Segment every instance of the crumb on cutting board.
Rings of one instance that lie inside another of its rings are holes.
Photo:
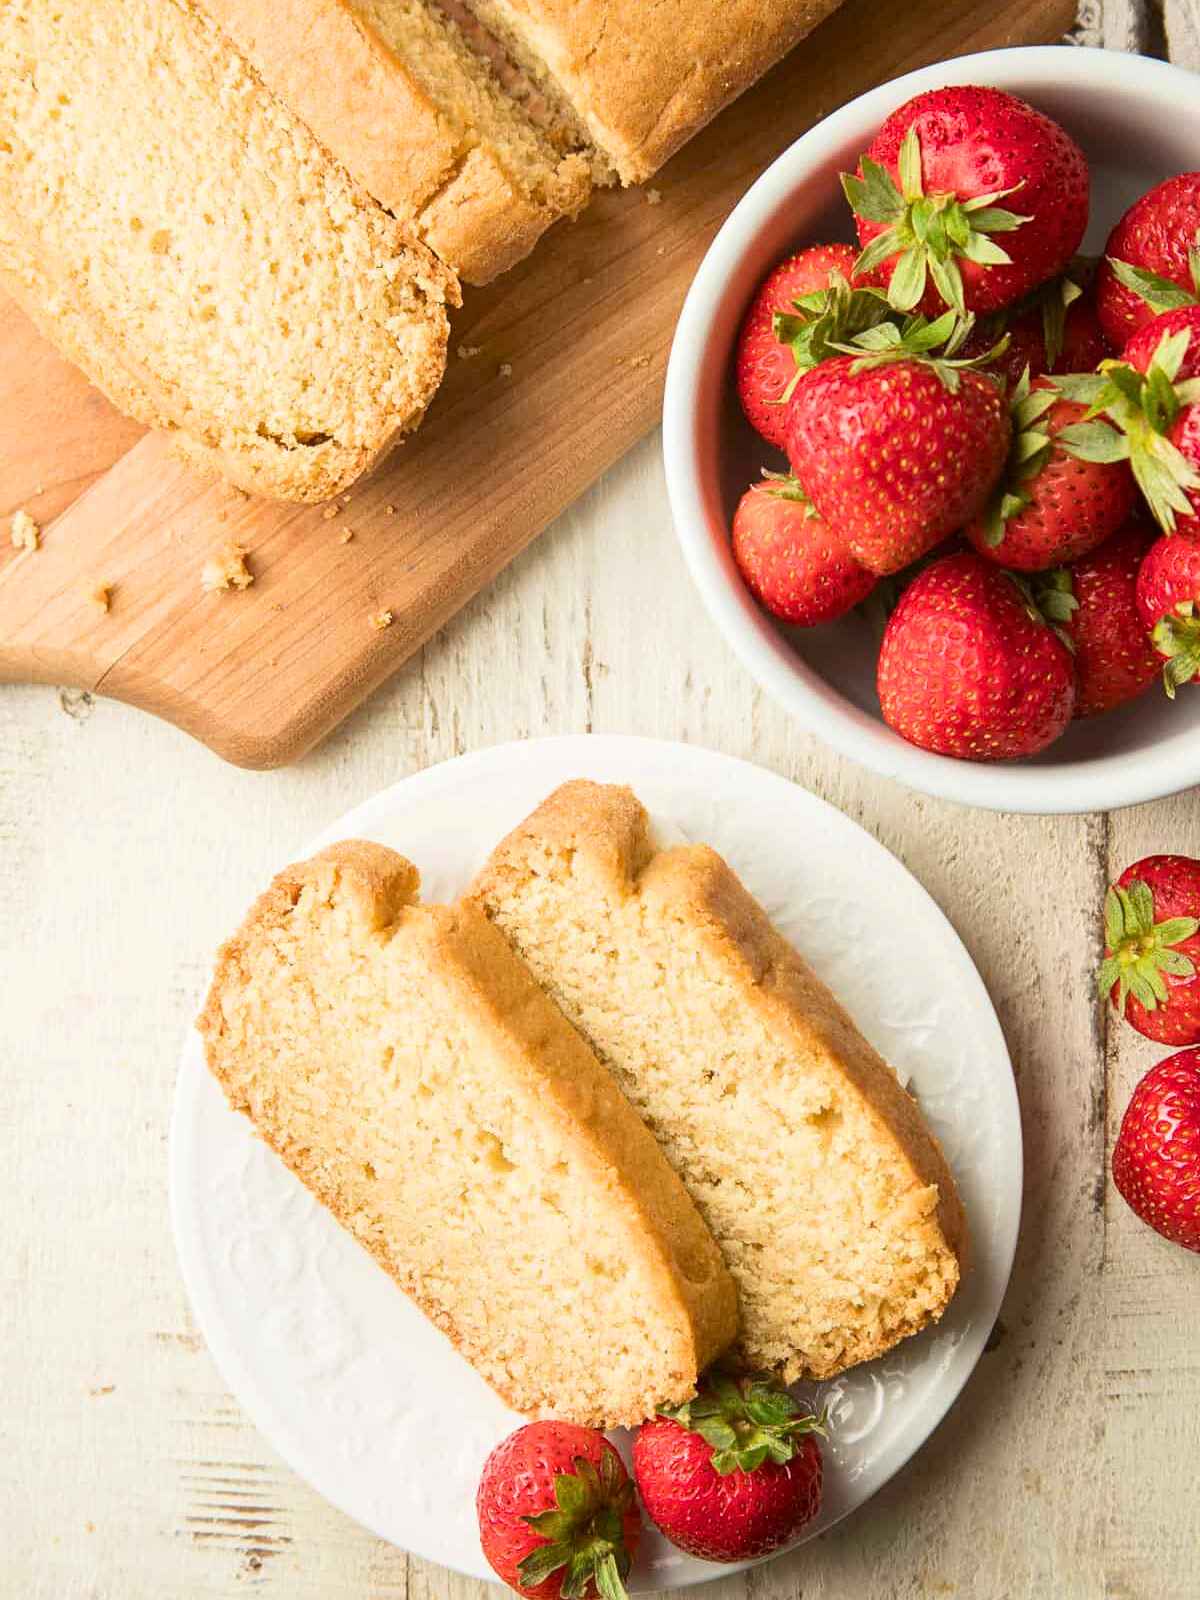
[[[512,377],[513,368],[511,364],[506,362],[501,364],[498,370],[500,377],[506,379]]]
[[[457,349],[457,356],[459,360],[468,360],[472,359],[480,354],[482,347],[477,345],[458,344]]]
[[[106,614],[110,609],[113,589],[113,584],[106,582],[96,582],[89,589],[87,593],[88,600]]]
[[[201,578],[202,588],[207,592],[232,589],[245,590],[255,581],[246,561],[246,552],[239,544],[227,542],[209,556],[202,569]]]
[[[338,542],[342,544],[348,544],[354,537],[354,529],[346,525],[340,533]]]
[[[390,517],[396,515],[396,507],[392,504],[387,504],[384,509],[386,515]]]
[[[663,197],[661,191],[656,188],[648,188],[645,195],[647,205],[655,206],[661,203]]]
[[[628,363],[631,367],[638,368],[644,368],[649,366],[651,361],[651,356],[644,354],[630,357]]]
[[[322,515],[324,520],[332,520],[340,514],[341,506],[334,501],[323,508]]]
[[[11,518],[11,542],[16,549],[30,552],[37,551],[40,543],[40,526],[26,510],[20,508]]]
[[[389,609],[381,609],[370,616],[370,624],[376,631],[381,631],[391,626],[394,620],[394,613]]]

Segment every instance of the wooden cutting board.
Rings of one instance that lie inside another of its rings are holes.
[[[877,0],[849,0],[806,43],[663,169],[655,190],[603,194],[577,224],[554,229],[530,260],[485,291],[470,291],[453,331],[448,377],[421,431],[335,513],[250,500],[175,463],[163,442],[122,418],[43,342],[14,306],[0,303],[0,516],[25,507],[43,527],[41,549],[19,554],[0,533],[0,679],[68,684],[126,700],[168,719],[237,764],[267,768],[294,760],[328,732],[658,420],[671,333],[688,284],[715,230],[750,183],[775,156],[820,117],[878,82],[935,60],[1000,45],[1052,42],[1070,25],[1075,0],[929,0],[917,7],[889,7],[883,28]],[[246,548],[255,583],[243,592],[202,593],[199,576],[207,555],[230,538]],[[113,586],[107,613],[90,596],[100,583]]]

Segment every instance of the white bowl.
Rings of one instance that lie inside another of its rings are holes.
[[[1002,50],[971,55],[907,75],[857,98],[813,128],[773,163],[733,211],[706,254],[687,297],[673,342],[665,395],[664,454],[673,518],[686,560],[708,610],[734,650],[763,687],[826,743],[881,774],[942,798],[998,810],[1057,813],[1110,809],[1174,793],[1200,782],[1200,691],[1183,691],[1173,705],[1156,689],[1117,712],[1073,724],[1064,738],[1032,761],[999,765],[977,764],[929,754],[900,739],[882,721],[875,692],[876,639],[867,623],[854,615],[833,626],[803,631],[776,623],[759,608],[743,585],[730,555],[728,525],[739,497],[764,466],[784,464],[744,421],[731,385],[731,357],[739,324],[759,280],[790,250],[807,242],[854,238],[837,174],[852,167],[885,116],[915,94],[953,82],[992,85],[1017,93],[1062,123],[1087,152],[1092,174],[1092,218],[1084,250],[1099,254],[1111,225],[1137,196],[1171,174],[1200,167],[1200,94],[1195,77],[1165,63],[1121,54],[1059,46]]]

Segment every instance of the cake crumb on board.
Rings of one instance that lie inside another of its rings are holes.
[[[40,526],[26,510],[20,508],[12,517],[10,527],[12,544],[16,549],[28,552],[36,551],[40,544]]]
[[[201,574],[201,586],[207,592],[233,589],[244,590],[252,585],[254,578],[246,562],[246,553],[242,546],[229,541],[212,553],[205,562]]]
[[[373,613],[369,620],[372,627],[378,631],[382,631],[391,626],[394,620],[394,613],[389,609],[385,608]]]
[[[87,596],[89,602],[96,606],[102,611],[106,613],[110,610],[113,590],[113,584],[106,582],[96,582],[88,589]]]

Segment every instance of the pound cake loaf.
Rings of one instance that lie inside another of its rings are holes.
[[[663,1404],[690,1396],[699,1371],[731,1341],[736,1331],[736,1293],[716,1245],[654,1140],[588,1047],[477,908],[417,904],[417,869],[396,853],[371,843],[349,841],[279,874],[222,952],[200,1024],[209,1065],[231,1102],[516,1411],[605,1427],[640,1422]]]
[[[344,490],[419,421],[443,374],[448,331],[445,304],[459,298],[454,275],[336,164],[304,125],[271,94],[214,23],[185,0],[6,0],[0,7],[0,276],[45,332],[117,405],[144,423],[171,431],[184,455],[253,492],[288,500],[320,500]]]
[[[835,9],[840,0],[724,0],[720,5],[701,0],[601,0],[464,0],[473,15],[491,31],[565,121],[572,121],[627,184],[646,180],[693,135]]]
[[[642,806],[627,788],[572,781],[559,789],[498,847],[472,890],[471,900],[485,911],[588,1040],[657,1138],[710,1227],[738,1286],[742,1317],[741,1352],[748,1361],[785,1377],[823,1379],[880,1354],[941,1315],[957,1287],[966,1241],[965,1219],[951,1174],[915,1103],[827,989],[779,934],[721,857],[704,845],[655,850]]]
[[[589,157],[558,145],[525,104],[509,93],[486,58],[472,50],[459,27],[430,0],[202,0],[206,8],[276,92],[359,182],[396,216],[412,223],[424,241],[468,283],[483,284],[524,257],[551,222],[579,212],[590,194]]]

